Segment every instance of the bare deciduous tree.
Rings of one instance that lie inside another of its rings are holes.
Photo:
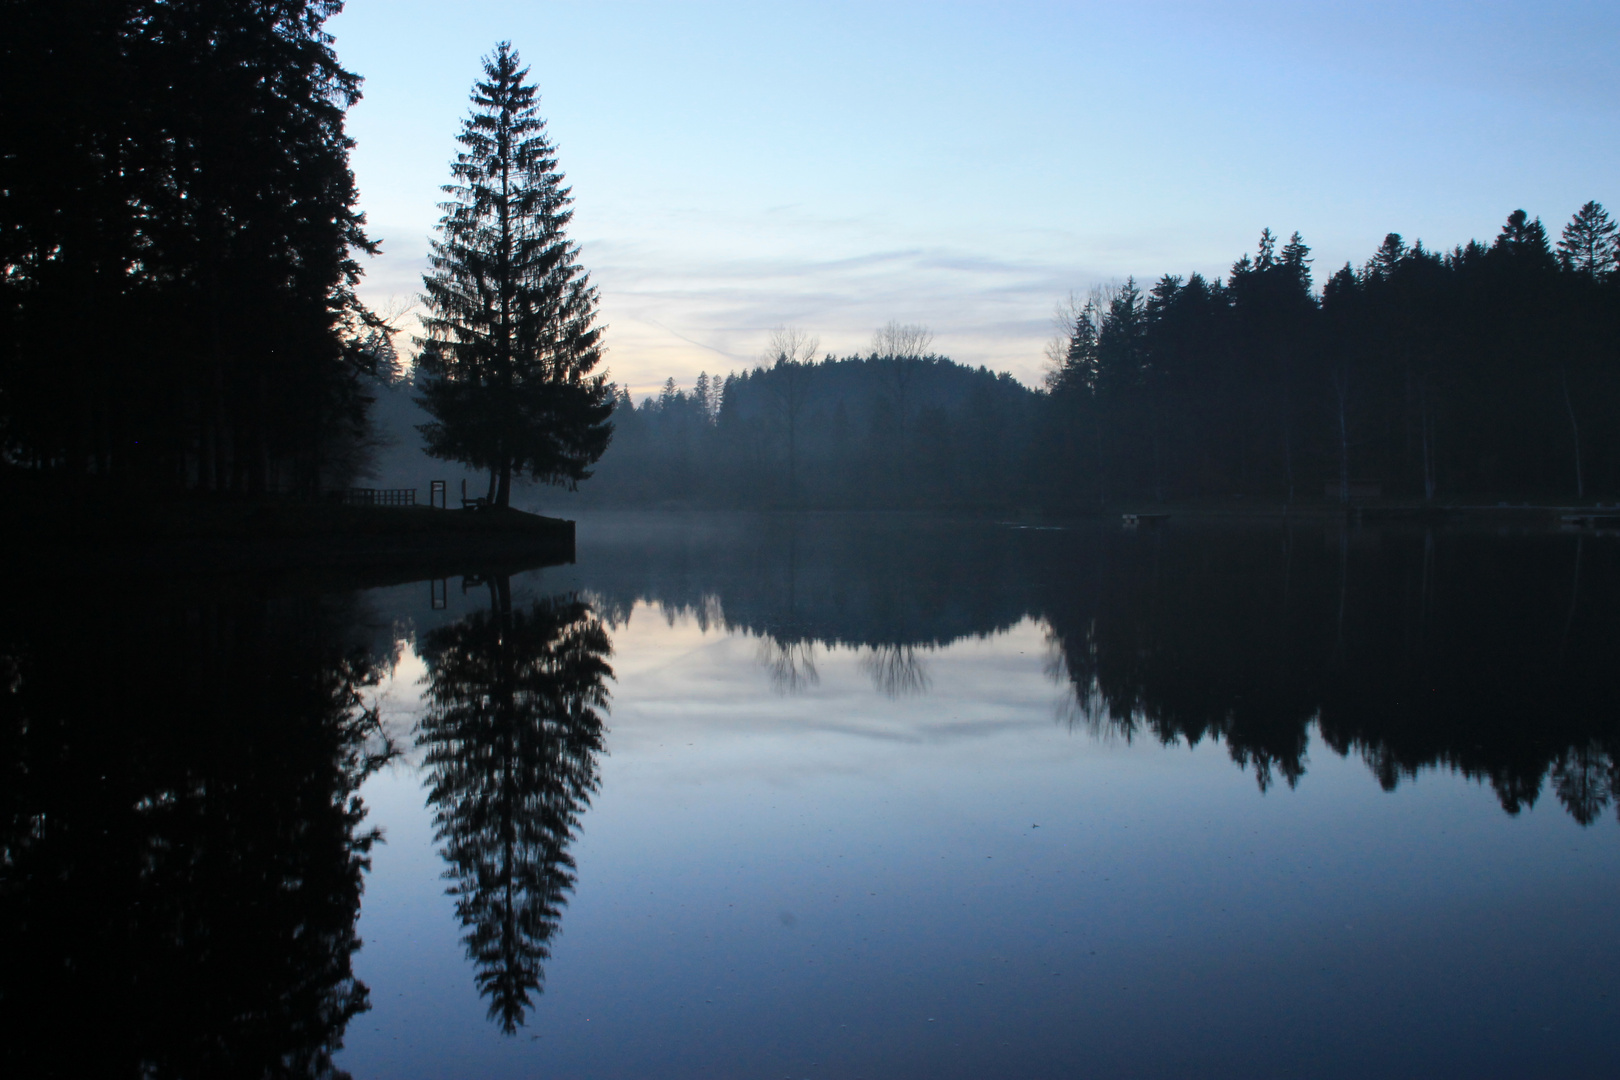
[[[377,374],[380,379],[391,385],[403,382],[411,376],[414,365],[401,356],[397,339],[406,332],[407,325],[418,320],[422,307],[416,300],[394,294],[373,310],[376,322],[373,332],[378,349]]]
[[[772,390],[785,423],[788,443],[789,475],[788,493],[790,504],[797,501],[796,467],[797,432],[808,389],[807,365],[812,361],[819,345],[819,339],[795,327],[779,326],[772,331],[762,358],[767,367],[768,384]]]
[[[804,363],[813,360],[819,345],[818,338],[792,326],[778,326],[771,331],[762,359],[768,367],[781,363]]]
[[[901,324],[896,320],[892,320],[874,332],[872,342],[872,352],[881,358],[914,359],[926,355],[934,339],[933,331],[919,324]]]
[[[1080,319],[1087,314],[1087,304],[1075,291],[1071,290],[1066,298],[1055,305],[1051,318],[1053,333],[1042,350],[1048,364],[1043,380],[1048,389],[1053,389],[1059,381],[1076,327]]]
[[[1083,297],[1071,290],[1067,297],[1055,305],[1052,316],[1053,335],[1044,346],[1043,352],[1047,362],[1045,382],[1049,390],[1055,385],[1058,375],[1064,368],[1077,323],[1086,313],[1089,306],[1095,321],[1097,313],[1106,312],[1125,284],[1115,279],[1091,287]]]

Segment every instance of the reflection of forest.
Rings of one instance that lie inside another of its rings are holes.
[[[1387,790],[1423,768],[1442,765],[1490,783],[1510,814],[1535,802],[1550,775],[1556,796],[1576,819],[1587,824],[1604,810],[1620,785],[1620,696],[1609,667],[1620,639],[1616,547],[1565,537],[1279,527],[1269,533],[1204,531],[1120,538],[1098,552],[1104,570],[1046,613],[1075,690],[1078,714],[1119,734],[1149,733],[1166,742],[1220,736],[1237,762],[1253,768],[1263,788],[1279,775],[1292,785],[1304,774],[1307,728],[1314,718],[1325,743],[1340,754],[1362,756]]]
[[[1264,786],[1304,776],[1311,724],[1335,752],[1363,757],[1386,788],[1425,767],[1445,766],[1490,783],[1509,813],[1532,803],[1547,785],[1576,819],[1590,822],[1620,796],[1620,689],[1606,673],[1620,643],[1620,545],[1611,538],[1394,527],[1340,527],[1338,519],[1225,525],[1180,523],[1131,533],[1111,523],[1050,530],[865,515],[716,515],[681,519],[634,518],[636,529],[599,528],[582,556],[582,578],[615,620],[639,599],[762,636],[759,655],[778,689],[789,692],[814,685],[818,647],[856,646],[876,687],[891,695],[920,692],[928,684],[927,650],[961,638],[999,633],[1028,615],[1045,621],[1073,696],[1067,720],[1100,734],[1193,742],[1215,736]]]
[[[151,597],[77,596],[65,588],[0,610],[0,882],[0,1071],[9,1076],[329,1076],[348,1021],[367,1007],[367,991],[350,972],[363,875],[371,842],[356,788],[383,755],[374,715],[361,706],[360,690],[375,678],[372,658],[345,643],[350,612],[315,601],[241,599],[153,604]]]
[[[427,712],[418,735],[430,776],[430,797],[469,956],[480,992],[490,999],[489,1015],[511,1034],[543,985],[544,969],[574,877],[569,847],[597,780],[596,759],[602,748],[611,642],[591,606],[571,596],[550,597],[514,611],[508,578],[489,579],[490,608],[428,633],[421,650],[428,665]]]
[[[778,646],[927,647],[1007,629],[1024,617],[1036,581],[1014,534],[991,523],[961,524],[925,516],[846,514],[765,515],[716,513],[685,515],[634,514],[592,523],[578,552],[581,581],[601,601],[603,617],[620,621],[637,600],[659,604],[667,613],[687,613],[704,623],[720,617],[731,627],[769,636]]]

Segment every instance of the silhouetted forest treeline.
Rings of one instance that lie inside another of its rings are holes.
[[[125,4],[8,0],[0,8],[0,360],[0,460],[63,480],[92,477],[123,488],[232,491],[311,490],[351,476],[367,437],[365,378],[393,360],[386,336],[354,297],[358,253],[376,249],[364,233],[344,130],[345,110],[359,98],[360,79],[339,65],[322,24],[342,8],[337,0],[220,3],[209,0],[134,0]]]
[[[1316,290],[1309,249],[1297,233],[1282,245],[1268,230],[1225,278],[1166,275],[1144,290],[1134,279],[1065,305],[1045,387],[1039,390],[941,356],[886,352],[816,361],[782,353],[750,371],[700,379],[689,391],[673,383],[637,404],[621,391],[616,438],[587,494],[604,502],[734,507],[872,508],[1041,507],[1061,511],[1179,500],[1343,502],[1371,495],[1414,501],[1526,499],[1587,500],[1620,494],[1620,293],[1615,226],[1601,206],[1589,202],[1553,242],[1540,222],[1516,210],[1493,241],[1436,252],[1391,233],[1361,268],[1345,265]]]
[[[1540,221],[1516,210],[1490,245],[1474,242],[1440,254],[1392,233],[1360,269],[1345,265],[1315,294],[1308,248],[1297,233],[1282,247],[1267,230],[1254,257],[1240,258],[1224,281],[1166,275],[1144,293],[1133,281],[1077,311],[1053,373],[1045,446],[1053,501],[1082,505],[1119,500],[1231,497],[1347,500],[1353,487],[1375,483],[1385,495],[1422,500],[1532,496],[1574,499],[1620,491],[1620,277],[1616,273],[1615,227],[1601,207],[1589,202],[1572,220],[1555,249]]]

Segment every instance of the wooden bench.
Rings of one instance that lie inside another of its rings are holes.
[[[464,511],[480,511],[489,509],[492,504],[487,497],[481,496],[469,499],[467,492],[467,484],[464,477],[461,482],[461,506]]]

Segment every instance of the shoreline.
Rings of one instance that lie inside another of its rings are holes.
[[[502,507],[474,512],[416,507],[347,506],[320,502],[198,500],[142,504],[81,502],[35,503],[11,508],[5,541],[14,558],[26,564],[65,565],[95,573],[147,576],[259,574],[283,578],[339,576],[380,585],[486,570],[494,566],[528,568],[574,562],[575,522]]]

